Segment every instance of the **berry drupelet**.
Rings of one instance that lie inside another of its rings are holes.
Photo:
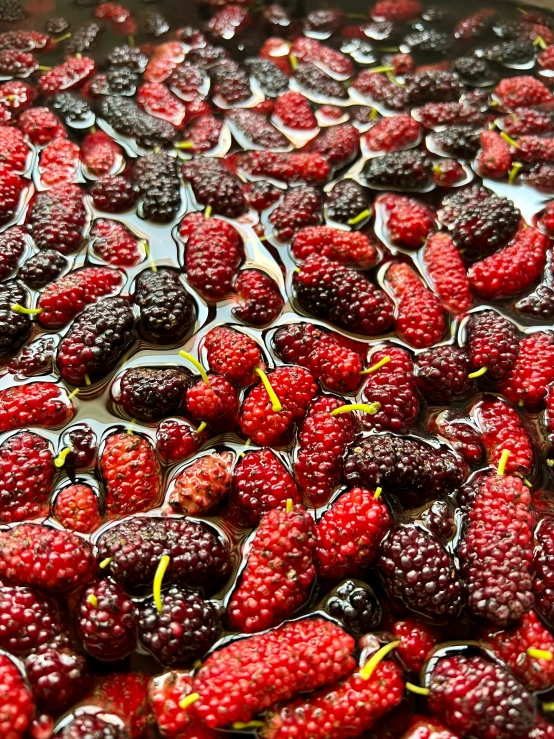
[[[171,415],[179,413],[185,404],[185,394],[192,381],[190,373],[186,370],[174,368],[159,369],[148,367],[127,369],[117,381],[117,387],[112,386],[112,397],[131,418],[146,421],[158,420]]]
[[[230,452],[213,452],[198,458],[182,470],[172,482],[164,513],[180,513],[197,516],[206,514],[214,508],[227,497],[230,491],[233,477],[231,469],[234,458]]]
[[[165,152],[150,153],[142,157],[133,167],[132,177],[141,198],[141,213],[144,218],[159,223],[165,223],[171,221],[177,214],[181,206],[180,185],[178,174],[178,168],[176,160]]]
[[[183,286],[176,270],[164,269],[158,271],[146,270],[139,275],[136,281],[133,301],[140,308],[139,328],[146,338],[160,344],[173,343],[183,340],[189,333],[194,323],[196,316],[196,307],[191,296]]]

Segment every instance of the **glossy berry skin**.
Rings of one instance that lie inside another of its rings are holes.
[[[360,488],[354,488],[342,495],[324,514],[316,526],[316,548],[315,552],[319,576],[335,579],[359,575],[374,559],[382,540],[388,531],[391,520],[387,507],[380,499],[376,498],[374,492]]]
[[[289,185],[300,182],[315,186],[325,184],[331,173],[331,169],[327,159],[318,153],[288,152],[276,152],[267,151],[263,152],[252,152],[240,156],[240,167],[248,174],[252,176],[276,179]]]
[[[77,607],[76,624],[77,634],[87,652],[98,659],[109,661],[122,659],[135,650],[137,635],[135,605],[126,595],[120,585],[106,580],[98,580],[91,583],[82,593]]]
[[[256,269],[245,269],[240,272],[233,285],[238,300],[237,304],[233,309],[234,316],[245,323],[257,326],[265,326],[275,320],[281,312],[285,303],[277,282],[268,274]]]
[[[515,408],[499,399],[490,400],[484,399],[476,407],[475,414],[480,426],[489,464],[495,467],[499,464],[503,449],[510,451],[505,467],[506,475],[518,474],[525,477],[532,474],[535,460],[531,436],[522,422]]]
[[[146,421],[151,421],[160,419],[170,415],[179,413],[185,406],[185,395],[192,382],[191,374],[186,370],[175,368],[156,368],[146,367],[127,369],[119,379],[117,391],[112,386],[112,392],[116,401],[131,418]]]
[[[0,284],[0,357],[10,357],[16,354],[29,337],[32,330],[32,326],[29,316],[14,311],[10,308],[15,302],[26,307],[28,300],[27,294],[23,287],[15,281]]]
[[[369,585],[362,582],[348,579],[332,590],[325,602],[325,608],[332,617],[338,620],[345,629],[354,636],[358,638],[379,626],[382,616],[382,610],[377,597]]]
[[[88,306],[73,322],[58,348],[57,365],[62,378],[75,385],[82,386],[87,384],[87,374],[90,381],[102,378],[112,369],[134,340],[134,315],[127,300],[117,297],[107,297],[99,303]]]
[[[262,735],[267,739],[283,739],[293,735],[299,739],[338,739],[358,737],[365,731],[370,730],[376,721],[397,706],[402,699],[404,684],[401,669],[390,660],[378,665],[370,678],[366,680],[356,671],[333,686],[321,689],[309,696],[298,698],[289,703],[279,704],[269,712]]]
[[[90,193],[96,208],[103,211],[113,213],[120,213],[130,209],[135,203],[137,195],[133,185],[125,178],[119,175],[112,175],[108,174],[101,177],[93,183]]]
[[[140,308],[139,330],[150,341],[161,344],[174,343],[183,339],[189,334],[196,318],[196,310],[194,302],[190,294],[183,286],[176,270],[168,269],[155,271],[145,269],[137,278],[133,300]]]
[[[189,465],[182,470],[173,481],[164,512],[169,513],[181,513],[189,515],[204,515],[214,508],[227,497],[231,489],[232,477],[231,468],[233,461],[233,455],[229,452],[213,452],[197,458]]]
[[[23,739],[25,733],[31,722],[34,712],[34,704],[31,692],[27,686],[20,671],[14,662],[7,656],[3,654],[0,657],[0,682],[2,698],[0,704],[0,730],[6,739]]]
[[[518,208],[510,201],[505,198],[494,196],[467,203],[455,222],[452,234],[456,246],[463,251],[464,258],[469,259],[481,258],[492,253],[499,247],[506,245],[515,234],[520,222],[521,214]]]
[[[454,616],[459,612],[462,602],[462,590],[456,571],[453,558],[432,535],[412,523],[399,528],[389,536],[383,545],[379,565],[385,587],[391,597],[408,609],[427,618],[439,620]]]
[[[6,164],[0,164],[0,185],[3,195],[3,199],[0,205],[0,223],[3,225],[12,219],[17,213],[21,197],[25,184],[24,180]]]
[[[409,190],[419,190],[427,188],[432,180],[432,160],[417,150],[406,150],[385,154],[381,156],[369,159],[363,170],[363,175],[368,187],[398,191]]]
[[[430,711],[461,736],[471,735],[479,739],[509,739],[526,735],[533,725],[534,717],[532,697],[515,678],[502,667],[479,656],[454,655],[439,660],[431,673],[429,687],[431,691],[428,701]],[[482,711],[474,709],[478,703],[482,707]]]
[[[549,240],[545,235],[532,228],[527,228],[518,232],[512,241],[500,251],[473,265],[470,269],[468,275],[471,286],[478,295],[485,299],[492,299],[507,298],[528,288],[540,277],[545,264]]]
[[[232,629],[240,632],[253,633],[267,629],[290,617],[306,600],[315,575],[314,556],[315,541],[313,520],[310,515],[299,504],[290,511],[278,507],[263,516],[248,550],[247,562],[238,585],[231,597],[228,608],[229,623]]]
[[[494,131],[482,131],[480,137],[481,149],[477,155],[476,160],[478,170],[482,177],[486,177],[492,179],[502,179],[508,175],[512,166],[512,157],[510,147],[498,133]]]
[[[417,143],[420,136],[421,126],[415,119],[408,115],[403,114],[382,119],[373,125],[365,135],[364,140],[365,146],[370,150],[376,152],[389,152],[407,148]]]
[[[348,330],[368,336],[377,335],[385,332],[390,328],[393,318],[393,307],[385,294],[374,286],[363,274],[346,268],[338,263],[318,255],[312,255],[303,262],[299,273],[294,273],[293,282],[298,301],[303,308],[319,318],[327,318],[333,323]]]
[[[511,370],[500,384],[500,391],[515,404],[521,404],[531,408],[539,406],[545,398],[547,385],[554,381],[554,337],[551,332],[537,332],[527,336],[521,340],[517,359]]]
[[[414,715],[410,724],[403,735],[401,739],[460,739],[458,735],[452,732],[443,724],[436,719],[425,716]]]
[[[471,366],[467,351],[456,346],[446,345],[429,349],[419,354],[417,358],[415,374],[418,387],[423,396],[428,402],[438,404],[450,404],[464,398],[476,390],[475,383],[468,376],[471,371]]]
[[[478,462],[482,457],[484,453],[482,436],[475,426],[461,413],[455,410],[445,410],[435,417],[430,419],[428,426],[428,431],[433,434],[438,434],[446,439],[457,453],[461,455],[468,464],[472,464]]]
[[[60,735],[60,739],[82,739],[90,737],[101,739],[128,739],[129,735],[121,726],[103,720],[99,715],[85,713],[72,719],[62,730]]]
[[[261,352],[259,346],[249,335],[224,326],[217,326],[208,332],[204,341],[204,346],[207,352],[208,363],[213,372],[222,375],[239,387],[247,386],[255,381],[256,375],[254,371],[256,367],[264,368]]]
[[[498,658],[504,662],[525,688],[531,692],[544,691],[550,689],[554,683],[554,666],[547,660],[540,657],[531,656],[527,653],[527,649],[538,649],[552,652],[554,648],[554,637],[543,625],[534,611],[528,611],[514,628],[500,631],[496,629],[487,629],[481,637]]]
[[[195,703],[195,713],[210,727],[225,726],[237,721],[248,722],[252,717],[278,700],[286,700],[303,691],[315,689],[323,685],[334,682],[352,670],[356,664],[351,655],[354,649],[354,639],[337,626],[322,618],[316,617],[287,623],[269,632],[233,642],[211,654],[196,675],[192,687],[202,697]],[[274,674],[277,669],[281,677],[278,686],[270,690],[265,675]],[[300,670],[299,658],[303,664]]]
[[[56,251],[52,249],[46,249],[33,255],[23,264],[18,273],[18,278],[22,280],[28,287],[35,289],[39,289],[44,287],[58,278],[68,265],[66,258]]]
[[[91,229],[90,236],[95,254],[105,261],[116,266],[134,266],[144,259],[144,242],[140,242],[121,222],[107,219],[97,219]]]
[[[359,132],[355,127],[349,124],[343,124],[326,128],[315,140],[311,146],[311,150],[322,154],[333,168],[338,169],[344,167],[355,159],[359,152],[360,147],[359,142]],[[337,93],[343,89],[340,83],[337,87]],[[324,84],[330,86],[328,80],[324,78]],[[313,75],[312,69],[309,75]]]
[[[392,628],[392,632],[395,638],[400,640],[400,644],[397,648],[397,653],[403,662],[409,670],[415,673],[419,673],[423,666],[429,654],[439,642],[439,637],[437,632],[431,627],[410,616],[402,620],[395,622]]]
[[[100,465],[106,488],[106,513],[110,516],[131,514],[146,510],[154,505],[161,492],[161,475],[159,463],[149,440],[132,433],[117,433],[109,436],[100,459]]]
[[[52,513],[53,517],[66,529],[80,533],[90,533],[99,527],[102,520],[99,509],[99,501],[92,488],[88,485],[76,483],[68,486],[61,490],[56,497]]]
[[[152,678],[149,684],[148,697],[152,718],[161,736],[165,739],[180,739],[184,736],[189,736],[193,739],[217,739],[216,731],[211,729],[200,723],[191,711],[180,708],[179,704],[181,700],[192,692],[192,676],[177,669]]]
[[[479,486],[473,505],[469,513],[465,536],[458,550],[462,571],[465,578],[469,609],[474,616],[487,619],[498,626],[504,626],[518,621],[533,605],[531,564],[533,555],[532,520],[529,509],[531,497],[529,491],[520,478],[508,476],[500,477],[492,476],[486,478]]]
[[[247,208],[239,179],[217,159],[204,158],[191,160],[183,165],[181,169],[184,178],[190,185],[197,203],[204,209],[209,205],[212,209],[214,214],[220,215],[230,218],[236,218],[242,215]]]
[[[32,143],[39,146],[43,146],[51,142],[56,138],[68,136],[61,121],[48,108],[42,107],[34,107],[24,111],[19,118],[18,123],[19,128],[28,136]]]
[[[377,250],[366,235],[357,231],[349,232],[325,226],[311,226],[303,229],[296,235],[292,244],[292,253],[299,262],[316,253],[351,267],[361,269],[368,269],[376,263],[378,256]]]
[[[207,300],[216,302],[224,298],[231,290],[233,280],[244,255],[242,240],[235,228],[228,223],[219,219],[205,218],[197,213],[184,218],[180,227],[180,234],[186,238],[185,269],[188,282]]]
[[[344,404],[342,399],[332,396],[319,396],[311,402],[304,420],[299,430],[298,439],[299,448],[294,469],[299,486],[312,506],[317,506],[325,504],[340,484],[342,463],[347,448],[354,438],[358,424],[354,414],[345,413],[332,416],[330,412]]]
[[[273,339],[276,352],[281,359],[287,363],[299,364],[309,370],[313,377],[321,381],[326,387],[335,392],[352,392],[360,385],[360,373],[363,366],[360,354],[348,345],[339,334],[331,332],[325,332],[315,325],[308,323],[295,323],[280,328],[276,331]]]
[[[61,426],[73,416],[74,410],[73,402],[69,399],[66,391],[62,386],[49,382],[35,381],[22,386],[7,387],[0,391],[0,431],[9,431],[24,428],[30,425],[46,428]]]
[[[207,422],[217,428],[225,428],[234,425],[239,405],[236,388],[224,377],[210,373],[208,377],[209,385],[201,379],[186,390],[186,402],[187,410],[195,420]]]
[[[52,599],[33,588],[3,585],[0,588],[0,647],[14,655],[23,656],[37,650],[49,642],[53,641],[63,632],[64,628],[58,606]]]
[[[11,274],[26,250],[27,243],[25,231],[20,227],[16,226],[3,232],[0,236],[0,278],[3,279]]]
[[[416,386],[414,374],[414,364],[410,355],[405,349],[390,345],[371,354],[368,363],[372,368],[386,358],[390,358],[387,363],[367,375],[367,380],[362,389],[362,399],[364,403],[380,402],[380,407],[374,415],[361,414],[361,420],[364,428],[371,428],[381,431],[392,431],[398,433],[406,433],[408,429],[414,426],[419,412],[420,402]]]
[[[531,76],[525,75],[503,79],[496,87],[494,93],[496,97],[500,100],[504,109],[509,111],[526,106],[534,106],[552,102],[552,94],[543,82]]]
[[[32,236],[40,249],[54,249],[62,254],[69,254],[74,252],[81,246],[87,217],[80,188],[74,184],[57,185],[46,191],[37,193],[34,197],[28,215],[28,222]]]
[[[457,314],[463,313],[471,307],[472,301],[469,283],[461,256],[450,236],[442,231],[431,235],[426,244],[423,253],[423,261],[431,283],[439,297],[445,309],[452,313]]]
[[[274,445],[281,446],[290,440],[293,423],[301,420],[304,415],[310,402],[318,389],[308,371],[300,367],[279,367],[267,376],[282,406],[280,411],[273,411],[271,400],[264,386],[260,381],[251,391],[241,406],[239,422],[241,431],[259,445]]]
[[[435,224],[432,212],[426,205],[413,198],[395,195],[387,195],[378,198],[377,203],[384,208],[385,213],[387,234],[393,244],[409,249],[416,249],[420,247],[435,228]]]
[[[25,669],[35,701],[40,708],[56,713],[64,710],[79,700],[86,692],[89,676],[85,656],[69,648],[46,647],[28,657],[25,661]]]
[[[533,590],[535,598],[535,606],[538,612],[551,629],[554,624],[554,568],[552,568],[552,554],[554,550],[554,523],[548,518],[540,523],[536,530],[535,535],[536,546],[534,551],[533,568],[535,575],[533,582]]]
[[[89,267],[72,272],[46,287],[41,296],[37,306],[42,310],[39,320],[42,325],[48,328],[61,328],[69,323],[80,312],[88,305],[96,302],[103,296],[114,294],[119,291],[123,283],[123,277],[118,271],[106,268],[96,267]]]
[[[211,587],[227,573],[229,562],[227,548],[210,529],[187,519],[169,519],[145,517],[134,517],[104,531],[97,542],[99,562],[112,557],[108,572],[118,582],[130,589],[146,588],[150,592],[160,557],[166,555],[170,557],[170,562],[164,577],[164,583],[180,585]]]
[[[300,500],[300,495],[295,480],[280,459],[269,449],[264,449],[257,451],[249,452],[243,456],[233,470],[233,502],[240,517],[244,517],[249,525],[254,526],[259,524],[261,517],[273,509],[283,507],[288,499],[297,504]]]
[[[159,456],[166,462],[179,462],[183,461],[197,452],[201,445],[205,442],[209,435],[204,429],[199,435],[194,427],[182,420],[170,420],[161,421],[156,432],[156,450]]]
[[[51,491],[54,474],[53,456],[50,444],[42,437],[30,432],[24,431],[7,438],[0,446],[0,522],[11,523],[46,514],[48,501]]]
[[[0,577],[16,585],[37,586],[47,591],[60,592],[84,583],[89,579],[93,564],[92,550],[89,543],[72,533],[49,528],[38,524],[22,524],[7,531],[2,532],[0,536]]]
[[[269,219],[273,232],[279,241],[283,243],[290,241],[300,232],[305,229],[319,226],[321,219],[322,195],[317,188],[307,185],[303,185],[286,192],[282,200],[270,214]]]
[[[347,452],[344,462],[344,477],[349,484],[372,489],[381,486],[392,491],[402,502],[411,499],[420,505],[422,498],[444,497],[445,493],[455,490],[464,481],[467,470],[464,463],[449,451],[441,448],[435,448],[424,442],[410,437],[398,437],[388,433],[368,436]]]
[[[511,371],[515,364],[519,350],[519,338],[517,326],[503,316],[491,310],[485,310],[471,314],[467,327],[467,336],[470,360],[474,371],[486,366],[488,375],[494,380],[501,380]]]

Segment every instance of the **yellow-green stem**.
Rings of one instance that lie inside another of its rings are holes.
[[[257,366],[254,371],[260,378],[269,396],[272,406],[272,410],[275,412],[282,412],[282,405],[269,380],[266,374]]]
[[[164,555],[160,558],[154,578],[153,589],[153,594],[154,600],[158,613],[162,613],[163,609],[163,605],[161,591],[164,576],[170,562],[170,556]]]
[[[389,643],[385,645],[374,654],[369,659],[359,673],[361,678],[365,680],[370,679],[375,669],[385,656],[399,646],[401,642],[398,640]]]
[[[204,368],[200,362],[194,357],[189,353],[184,351],[180,351],[179,355],[189,361],[199,372],[203,381],[204,381],[206,385],[210,386],[210,382],[207,374]]]
[[[364,403],[357,403],[344,405],[337,408],[330,412],[332,416],[335,416],[344,413],[355,411],[362,411],[367,413],[373,415],[378,412],[381,406],[380,402],[375,402],[370,404]]]

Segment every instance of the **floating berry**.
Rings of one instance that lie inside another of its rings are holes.
[[[230,491],[233,476],[231,470],[233,456],[230,452],[212,453],[198,458],[182,470],[172,482],[170,491],[164,511],[168,513],[179,513],[196,516],[208,513],[227,497]]]
[[[554,336],[549,332],[537,332],[525,337],[520,341],[517,359],[507,375],[500,384],[500,391],[515,404],[523,405],[531,408],[536,407],[544,400],[547,386],[554,381],[554,367],[552,363],[554,358]]]
[[[359,132],[355,127],[349,124],[342,124],[329,127],[324,130],[313,142],[310,147],[312,151],[322,154],[333,168],[339,169],[345,166],[354,160],[359,152]]]
[[[42,151],[40,155],[38,167],[41,182],[45,185],[52,186],[67,183],[75,182],[80,164],[80,148],[74,143],[65,138],[59,138],[48,144]]]
[[[265,368],[259,346],[249,335],[224,326],[217,326],[209,331],[204,340],[204,346],[207,352],[208,364],[213,371],[226,377],[237,386],[246,386],[255,382],[257,376],[255,372],[256,367]]]
[[[471,306],[472,302],[469,282],[462,259],[451,237],[442,231],[431,235],[428,239],[423,251],[423,261],[429,278],[445,309],[455,314],[465,313]]]
[[[378,258],[378,253],[374,245],[365,234],[355,231],[349,232],[325,226],[306,227],[296,234],[292,244],[292,253],[298,261],[302,261],[312,254],[318,254],[351,267],[362,269],[367,269],[374,266]]]
[[[72,402],[68,397],[64,387],[51,382],[32,382],[25,385],[18,385],[0,390],[0,431],[11,431],[29,426],[40,426],[45,429],[63,425],[71,418],[75,410]]]
[[[0,162],[8,166],[17,173],[23,173],[27,167],[28,158],[30,153],[25,137],[19,129],[12,127],[4,126],[0,126]]]
[[[156,450],[159,456],[165,461],[170,463],[183,461],[196,453],[209,436],[204,430],[198,432],[192,425],[180,420],[166,420],[161,422],[156,432]]]
[[[186,113],[186,108],[170,91],[165,85],[159,82],[150,82],[142,85],[138,90],[137,101],[138,105],[149,114],[155,117],[169,122],[176,127],[182,126]]]
[[[261,152],[252,152],[240,155],[239,160],[239,166],[247,174],[255,177],[272,178],[288,184],[303,182],[309,185],[322,185],[326,183],[331,173],[331,169],[327,159],[317,152],[312,153],[294,152],[280,152],[265,151]]]
[[[67,135],[65,128],[59,119],[47,107],[34,107],[23,111],[18,120],[18,126],[29,138],[32,143],[39,146],[44,146],[56,139],[66,137]]]
[[[272,322],[278,317],[282,310],[285,302],[277,283],[271,276],[257,269],[245,269],[240,272],[234,283],[234,289],[237,296],[238,302],[233,309],[233,314],[244,322],[256,326],[264,326]]]
[[[85,656],[67,647],[45,646],[36,653],[29,656],[25,661],[25,670],[33,695],[38,707],[55,713],[62,712],[82,698],[86,691],[89,675]]]
[[[83,163],[87,170],[97,177],[109,175],[120,167],[123,160],[122,150],[116,142],[103,132],[99,131],[94,133],[87,134],[81,144],[81,152]]]
[[[90,543],[72,533],[37,524],[22,524],[0,533],[0,576],[17,585],[26,585],[54,592],[63,591],[85,583],[90,577],[94,560]]]
[[[93,251],[103,260],[115,266],[127,267],[136,265],[144,259],[144,243],[138,239],[119,221],[104,219],[96,219],[93,224],[90,233]]]
[[[118,584],[103,579],[91,582],[82,593],[76,611],[76,631],[87,652],[98,659],[111,661],[122,659],[132,652],[136,648],[137,632],[135,606]]]
[[[312,619],[306,618],[285,624],[272,631],[233,642],[212,653],[195,676],[193,688],[201,697],[195,702],[195,711],[206,724],[213,727],[229,725],[236,721],[248,722],[258,713],[279,700],[286,700],[300,692],[309,691],[328,683],[332,683],[353,669],[355,664],[351,654],[354,648],[354,639],[336,625],[318,616]],[[263,675],[268,669],[272,674],[277,668],[282,677],[277,689],[269,690]]]
[[[427,206],[415,199],[396,195],[387,195],[378,197],[376,202],[385,209],[386,217],[386,227],[389,238],[393,244],[410,249],[417,249],[423,244],[435,228],[435,222],[432,212]]]
[[[476,390],[475,384],[470,377],[471,365],[469,357],[465,350],[455,346],[446,345],[432,348],[418,354],[415,372],[418,388],[428,402],[438,404],[451,404],[467,396]]]
[[[81,84],[94,74],[96,70],[96,65],[95,61],[87,57],[72,57],[66,61],[46,72],[40,78],[38,84],[40,91],[46,95],[55,93],[59,91],[71,89]]]
[[[136,200],[137,196],[136,192],[133,186],[125,177],[116,175],[106,175],[98,179],[91,188],[90,193],[96,209],[112,213],[120,213],[132,208]]]
[[[517,621],[531,608],[533,602],[531,565],[533,556],[532,520],[529,508],[531,499],[529,491],[518,477],[492,475],[480,484],[472,507],[468,515],[469,519],[464,538],[458,552],[463,573],[465,577],[468,607],[475,616],[487,619],[498,626],[504,626]]]
[[[374,415],[362,414],[362,426],[380,431],[386,430],[404,434],[415,424],[419,411],[420,403],[414,376],[414,363],[409,353],[404,348],[389,346],[372,353],[369,360],[370,366],[363,372],[369,376],[362,390],[362,399],[364,403],[378,403],[380,406]]]
[[[478,462],[482,457],[484,452],[481,434],[471,423],[469,419],[464,417],[461,413],[455,410],[447,410],[440,413],[435,417],[430,419],[428,427],[429,432],[433,434],[438,434],[446,439],[451,445],[454,450],[461,455],[468,464],[472,464]]]
[[[197,202],[204,208],[210,207],[215,214],[231,218],[236,218],[243,214],[246,208],[245,200],[240,181],[217,159],[205,158],[188,161],[181,168],[183,176],[190,184]]]
[[[66,529],[80,533],[91,533],[99,527],[102,519],[100,514],[98,497],[90,486],[85,484],[73,484],[64,488],[57,494],[53,508],[53,517]]]
[[[348,446],[354,438],[357,428],[357,421],[352,413],[332,413],[345,405],[341,399],[331,396],[321,396],[311,402],[298,434],[299,449],[295,466],[295,472],[299,485],[311,505],[318,506],[327,503],[332,494],[338,487],[341,481],[342,462]]]
[[[519,348],[519,338],[517,328],[514,324],[503,316],[492,310],[485,310],[471,314],[467,327],[467,335],[470,359],[475,373],[486,367],[486,371],[493,380],[501,380],[512,370],[517,359]]]
[[[106,513],[110,516],[135,513],[146,510],[154,506],[161,492],[161,476],[159,464],[149,441],[133,433],[117,433],[109,436],[100,459],[100,465],[106,488]]]
[[[358,576],[374,560],[380,545],[388,531],[391,521],[387,507],[373,492],[360,488],[354,488],[342,495],[324,514],[318,522],[315,530],[316,536],[316,545],[315,554],[319,576],[337,579],[349,576]]]
[[[498,133],[494,131],[484,131],[479,135],[481,148],[476,158],[476,163],[481,176],[493,179],[500,179],[508,176],[512,167],[512,157],[510,147]]]
[[[123,282],[122,276],[118,271],[106,268],[94,267],[88,267],[71,273],[48,285],[43,292],[37,305],[41,312],[39,316],[40,323],[48,328],[60,328],[66,325],[81,311],[88,305],[95,303],[106,295],[112,295],[120,290]]]
[[[234,630],[251,633],[271,628],[290,616],[306,601],[315,576],[314,556],[315,540],[313,519],[300,505],[290,507],[287,502],[287,508],[278,508],[263,515],[249,549],[245,567],[238,584],[231,597],[228,608],[229,623]]]
[[[496,86],[494,93],[505,110],[510,111],[523,107],[540,105],[552,102],[553,98],[552,94],[542,81],[530,76],[516,76],[504,79]]]
[[[404,114],[381,119],[371,127],[364,137],[364,144],[371,152],[391,152],[401,150],[417,144],[421,135],[421,126],[411,115]]]
[[[287,500],[292,500],[294,504],[298,503],[300,498],[296,484],[289,471],[275,454],[269,449],[247,453],[237,464],[233,473],[233,501],[240,513],[247,520],[248,524],[253,526],[258,524],[262,516],[275,508],[284,507]]]
[[[3,654],[0,657],[0,684],[2,697],[0,703],[0,730],[7,739],[23,739],[26,731],[30,725],[35,711],[35,707],[32,695],[18,666],[7,655]]]
[[[436,631],[422,622],[410,616],[405,619],[394,623],[392,630],[393,635],[401,642],[396,649],[396,653],[409,670],[416,673],[420,672],[427,658],[439,641],[438,635]]]
[[[309,186],[300,186],[287,192],[279,205],[270,214],[269,221],[273,228],[274,234],[280,242],[288,242],[300,231],[306,228],[318,226],[322,219],[322,195],[316,188]]]
[[[516,410],[500,399],[493,400],[482,400],[475,409],[475,414],[480,426],[489,464],[496,467],[500,464],[504,450],[510,452],[504,468],[505,473],[510,475],[519,474],[523,476],[531,475],[534,465],[534,455],[532,441]]]
[[[87,222],[87,215],[83,200],[83,195],[79,187],[74,184],[57,185],[46,191],[37,193],[34,197],[27,218],[27,222],[35,242],[40,249],[53,249],[63,254],[69,254],[77,250],[82,244],[84,232]]]
[[[53,456],[50,444],[43,438],[33,433],[25,431],[8,438],[0,446],[0,477],[1,483],[0,506],[0,519],[4,524],[20,521],[26,518],[35,518],[46,513],[48,499],[51,493],[54,471]]]
[[[1,585],[0,590],[0,612],[2,625],[0,629],[0,644],[2,648],[15,655],[23,656],[40,649],[46,644],[59,638],[64,629],[59,609],[54,600],[32,588]]]
[[[168,269],[154,271],[145,269],[137,278],[133,300],[139,306],[140,312],[139,328],[148,340],[161,344],[180,342],[188,335],[194,323],[196,316],[196,307],[190,294],[182,285],[179,274],[176,270]]]
[[[239,421],[241,431],[256,443],[262,445],[280,446],[289,442],[293,429],[293,424],[303,418],[309,404],[318,389],[309,371],[299,367],[278,367],[258,385],[254,386],[242,404]]]

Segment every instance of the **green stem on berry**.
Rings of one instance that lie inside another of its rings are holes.
[[[504,476],[506,468],[507,463],[510,456],[510,451],[507,449],[503,449],[500,458],[497,470],[497,476]]]
[[[360,677],[364,680],[369,680],[378,665],[386,655],[395,649],[402,643],[398,640],[389,643],[382,647],[375,653],[370,658],[359,672]]]
[[[368,20],[368,16],[360,13],[348,13],[346,17],[350,19],[357,19]]]
[[[518,406],[520,407],[524,407],[525,404],[523,399],[520,399],[518,402]]]
[[[153,587],[153,596],[157,611],[161,614],[163,610],[163,606],[161,594],[161,591],[163,579],[170,562],[170,557],[167,555],[162,555],[158,564],[154,578]]]
[[[144,240],[140,240],[138,245],[143,248],[148,259],[150,268],[153,272],[157,272],[157,267],[152,257],[148,241]]]
[[[517,142],[506,133],[506,132],[502,131],[499,136],[507,143],[511,146],[515,148],[519,148]]]
[[[296,56],[291,54],[290,56],[289,54],[289,60],[292,70],[295,71],[298,67],[298,60]]]
[[[79,394],[80,390],[79,388],[75,388],[68,396],[68,400],[72,400]]]
[[[113,560],[113,557],[109,557],[102,560],[99,564],[99,568],[101,569],[105,569],[110,565]]]
[[[548,661],[552,661],[554,658],[554,654],[549,650],[547,650],[531,647],[526,650],[527,655],[532,658],[541,659]]]
[[[134,427],[136,424],[136,423],[135,419],[131,419],[131,420],[126,429],[126,433],[129,435],[133,434],[134,432]]]
[[[177,142],[174,146],[176,147],[175,148],[184,150],[191,149],[194,147],[194,143],[191,141],[184,141],[180,142]]]
[[[405,686],[407,690],[414,693],[419,695],[426,696],[430,694],[430,690],[428,688],[424,688],[413,684],[409,682],[406,682]]]
[[[31,308],[27,308],[17,303],[10,305],[11,310],[15,312],[27,315],[37,315],[43,312],[43,308],[37,308],[33,309]]]
[[[195,432],[197,434],[201,434],[207,427],[207,423],[203,421],[202,421],[196,429]]]
[[[133,35],[128,35],[128,46],[131,46],[129,47],[134,48],[135,46],[135,40]]]
[[[355,216],[347,221],[347,224],[352,226],[357,224],[361,222],[367,218],[371,216],[371,209],[365,209]]]
[[[386,76],[389,81],[394,84],[398,86],[405,87],[404,83],[400,82],[394,74],[390,72],[385,72]]]
[[[400,51],[400,48],[397,46],[393,46],[389,47],[381,47],[380,50],[389,53],[396,53]]]
[[[374,494],[374,498],[377,499],[379,498],[382,493],[382,489],[381,487],[377,487],[375,490]]]
[[[61,468],[64,466],[66,458],[71,451],[72,451],[72,447],[64,447],[60,452],[54,460],[54,466],[57,468]]]
[[[159,146],[154,146],[153,150],[153,154],[159,154],[161,151],[161,147]]]
[[[369,68],[367,70],[368,72],[377,73],[382,73],[391,72],[395,71],[393,66],[375,66],[377,67]]]
[[[546,462],[547,466],[552,467],[554,467],[554,459],[547,459]]]
[[[53,43],[56,45],[68,39],[73,35],[69,32],[53,40]]]
[[[53,68],[51,66],[39,65],[37,68],[38,71],[45,72],[49,71]]]
[[[374,121],[378,114],[378,112],[377,108],[373,107],[370,112],[369,117],[369,121]]]
[[[532,489],[532,484],[528,479],[524,478],[523,477],[523,481],[524,485],[530,489]]]
[[[508,177],[508,182],[510,185],[513,184],[523,166],[522,163],[518,162],[514,162],[514,163]]]
[[[542,710],[548,712],[554,711],[554,702],[549,702],[547,703],[542,703],[541,706]]]
[[[211,217],[213,210],[212,206],[211,205],[207,205],[204,211],[204,216],[206,219]]]
[[[234,722],[231,727],[235,730],[241,730],[253,728],[259,728],[264,726],[264,722],[257,720],[253,720],[247,723],[241,722]]]
[[[347,404],[339,407],[331,411],[330,415],[335,416],[340,414],[349,412],[354,411],[362,411],[367,413],[373,415],[378,412],[381,406],[380,402],[375,402],[370,404],[365,403],[361,403]]]
[[[207,386],[210,386],[210,382],[207,374],[201,363],[189,353],[184,351],[180,351],[179,355],[190,362],[198,370],[200,374],[202,379]]]
[[[94,594],[90,593],[86,600],[93,608],[98,608],[98,601],[97,597]]]
[[[282,405],[277,395],[273,389],[266,374],[259,367],[255,367],[254,371],[260,378],[269,396],[272,405],[272,409],[274,412],[278,412],[282,411]]]
[[[239,454],[240,458],[244,457],[248,448],[251,444],[251,438],[249,438],[245,441],[244,448]]]
[[[492,100],[489,104],[489,107],[498,107],[500,104],[500,102],[496,100]]]
[[[286,499],[286,512],[288,513],[292,511],[293,505],[293,501],[291,498],[287,498],[289,499]]]
[[[497,122],[498,121],[494,120],[489,123],[488,128],[490,130],[494,130],[497,126]]]
[[[371,374],[379,369],[391,361],[391,356],[387,355],[373,365],[365,369],[360,372],[361,375]]]
[[[97,132],[97,130],[96,126],[92,125],[91,127],[90,125],[89,131],[92,135],[93,134]]]
[[[468,378],[470,379],[474,379],[484,375],[488,370],[488,366],[484,366],[479,369],[473,372],[468,374]]]
[[[85,384],[86,386],[90,386],[92,384],[89,376],[86,372],[84,378],[85,381]]]
[[[186,710],[186,709],[200,698],[200,693],[194,692],[186,696],[180,700],[178,705],[182,710]]]
[[[542,49],[542,50],[546,49],[548,45],[547,44],[543,37],[539,35],[533,42],[533,46],[536,46]]]

